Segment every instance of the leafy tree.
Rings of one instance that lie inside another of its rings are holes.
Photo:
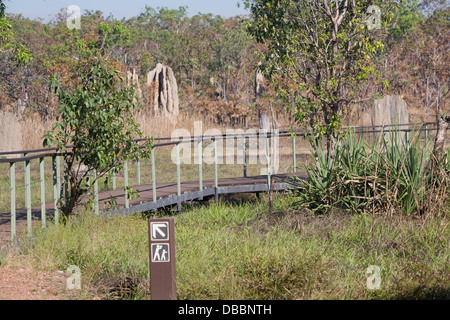
[[[12,25],[10,20],[6,18],[5,11],[6,7],[2,0],[0,0],[0,52],[5,51],[13,51],[14,55],[14,59],[18,65],[22,64],[27,65],[33,58],[31,53],[22,43],[14,41],[14,33],[12,29]]]
[[[404,95],[408,105],[415,107],[422,108],[421,116],[426,116],[432,115],[431,110],[437,118],[443,112],[447,112],[448,103],[450,64],[450,55],[448,54],[450,46],[450,10],[437,10],[422,23],[411,28],[409,34],[392,45],[383,64],[385,65],[384,76],[390,83],[390,94]],[[423,119],[428,121],[431,119]]]
[[[112,53],[115,48],[122,48],[127,45],[128,40],[129,41],[131,33],[129,29],[125,27],[122,23],[118,21],[114,21],[111,25],[106,23],[101,23],[98,28],[98,33],[101,39],[98,41],[99,49],[104,54],[108,56]]]
[[[394,27],[390,29],[390,32],[394,37],[397,40],[405,34],[405,33],[416,25],[422,23],[424,19],[423,15],[420,11],[419,6],[419,0],[406,0],[401,3],[396,13],[396,23]]]
[[[326,0],[322,1],[314,0],[247,0],[246,5],[251,11],[253,18],[247,25],[248,32],[259,42],[267,44],[269,50],[263,56],[265,62],[261,67],[270,79],[277,74],[290,80],[288,86],[278,86],[278,93],[288,99],[295,96],[296,120],[300,123],[307,123],[318,136],[325,135],[327,139],[327,152],[332,158],[336,147],[336,139],[345,110],[355,100],[354,91],[376,71],[371,64],[371,59],[384,49],[384,45],[376,36],[379,31],[372,28],[373,24],[367,24],[374,18],[368,11],[370,5],[377,5],[381,10],[383,24],[392,18],[394,1],[360,1],[352,0],[338,1]]]
[[[70,151],[65,157],[65,169],[69,179],[70,197],[62,208],[65,217],[69,216],[93,183],[111,172],[118,173],[122,168],[125,160],[149,159],[149,153],[152,146],[152,140],[146,140],[142,148],[134,139],[139,138],[145,138],[134,119],[132,113],[135,106],[133,89],[123,85],[124,80],[112,63],[97,57],[85,57],[77,66],[79,80],[71,91],[62,85],[60,81],[56,79],[57,75],[51,80],[51,84],[60,101],[59,115],[53,129],[44,136],[44,146],[56,146],[60,151]],[[86,171],[82,170],[84,164]],[[69,145],[73,146],[68,150]]]
[[[224,32],[213,42],[212,46],[213,54],[214,52],[212,63],[212,70],[216,73],[222,84],[223,90],[223,99],[225,100],[229,99],[227,93],[233,73],[239,70],[245,50],[250,44],[251,40],[245,30],[241,28],[239,24],[233,24],[231,20],[227,23],[223,23]]]

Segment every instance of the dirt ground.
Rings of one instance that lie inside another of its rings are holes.
[[[72,293],[66,289],[67,275],[60,271],[54,272],[38,272],[30,270],[18,269],[12,269],[0,268],[0,300],[69,300],[74,298]]]

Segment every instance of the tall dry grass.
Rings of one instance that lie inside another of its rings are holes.
[[[224,135],[227,129],[243,129],[247,130],[250,128],[258,130],[259,124],[256,113],[248,116],[247,127],[241,126],[233,126],[225,124],[221,125],[210,120],[210,118],[206,119],[198,112],[186,109],[181,109],[176,125],[163,116],[156,115],[151,112],[145,110],[136,112],[134,116],[144,134],[150,137],[171,137],[176,129],[186,129],[192,135],[194,135],[194,130],[195,122],[201,121],[203,132],[213,129],[219,129]],[[43,121],[37,113],[31,113],[24,117],[21,122],[22,126],[22,145],[24,150],[38,149],[42,148],[43,142],[42,136],[51,129],[56,120]],[[289,125],[289,119],[285,115],[280,115],[277,120],[281,129],[288,129]]]

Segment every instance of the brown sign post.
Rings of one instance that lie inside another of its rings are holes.
[[[150,272],[151,300],[176,300],[177,298],[176,278],[175,257],[174,224],[174,218],[169,218],[167,219],[149,219],[149,226]]]

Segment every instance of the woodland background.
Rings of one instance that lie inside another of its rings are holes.
[[[22,124],[22,144],[24,149],[42,147],[42,135],[51,128],[58,111],[58,100],[52,93],[48,80],[56,72],[67,80],[74,76],[74,65],[80,56],[83,46],[96,47],[116,63],[125,76],[127,71],[135,71],[139,78],[142,95],[136,117],[146,135],[169,136],[175,127],[185,128],[192,131],[194,121],[202,120],[204,131],[209,127],[259,127],[258,112],[267,112],[268,106],[272,107],[282,128],[295,127],[294,114],[286,109],[289,105],[277,98],[271,83],[267,83],[262,99],[255,100],[255,78],[258,65],[265,47],[250,37],[245,28],[249,16],[239,16],[228,18],[206,14],[188,15],[186,6],[175,9],[146,7],[144,11],[129,19],[118,20],[99,11],[84,11],[81,21],[81,30],[70,30],[66,23],[67,15],[64,9],[48,23],[38,20],[30,20],[21,15],[7,14],[8,19],[12,21],[15,38],[33,53],[33,60],[27,65],[17,65],[12,52],[0,52],[0,111],[10,111],[18,115]],[[373,31],[383,33],[386,50],[371,62],[379,69],[380,77],[369,81],[359,89],[360,102],[350,106],[344,124],[367,125],[362,114],[371,112],[373,101],[383,96],[394,94],[400,95],[406,100],[411,121],[435,121],[438,112],[449,112],[448,102],[449,48],[449,9],[447,1],[429,1],[408,0],[401,4],[393,24],[385,30]],[[149,104],[149,89],[146,85],[146,75],[160,62],[172,68],[178,83],[180,104],[180,113],[177,126],[169,124],[154,114]]]

